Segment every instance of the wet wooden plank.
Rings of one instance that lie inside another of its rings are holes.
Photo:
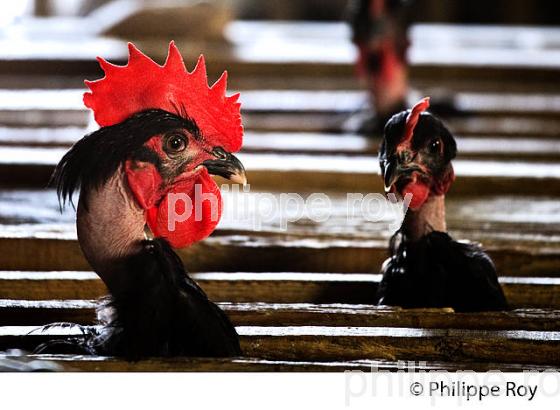
[[[222,236],[214,236],[178,252],[190,271],[197,272],[222,271],[243,272],[345,272],[350,273],[377,272],[387,256],[387,240],[295,238],[250,234],[242,235],[238,233],[229,236],[224,233]],[[68,235],[67,231],[54,230],[33,232],[33,226],[25,226],[7,234],[5,231],[0,237],[0,245],[4,251],[0,258],[3,268],[15,270],[87,270],[89,267],[82,254],[74,235]],[[543,243],[536,243],[535,246],[527,247],[521,245],[513,247],[486,246],[500,274],[512,276],[559,276],[560,251],[553,247],[548,247]]]
[[[442,370],[452,371],[463,370],[471,370],[484,372],[491,371],[513,372],[526,370],[541,371],[557,371],[558,367],[541,365],[530,365],[502,363],[464,363],[433,361],[408,361],[370,360],[340,361],[291,361],[269,360],[246,358],[220,359],[192,358],[152,359],[130,362],[117,358],[97,356],[49,355],[25,355],[25,359],[40,362],[49,362],[54,363],[66,371],[107,372],[239,372],[244,371],[267,372],[340,372],[349,370],[366,372],[377,371],[419,371]],[[12,356],[0,354],[0,359],[12,359]]]
[[[387,241],[392,229],[388,220],[370,222],[362,218],[347,218],[345,202],[337,204],[333,197],[333,213],[330,220],[317,225],[307,218],[289,225],[289,233],[280,228],[280,218],[261,222],[260,231],[254,231],[252,220],[238,220],[235,215],[225,215],[218,229],[212,237],[188,249],[180,251],[187,267],[193,271],[286,271],[337,272],[377,272],[387,254]],[[490,201],[484,198],[452,201],[448,202],[448,221],[454,237],[481,241],[489,251],[501,276],[557,276],[560,263],[558,216],[558,205],[555,199],[525,198],[500,197]],[[60,216],[54,192],[16,191],[0,193],[1,222],[7,224],[1,227],[0,243],[6,251],[0,257],[4,269],[45,270],[65,269],[84,270],[88,268],[76,241],[73,209],[69,209]]]
[[[558,120],[549,118],[525,118],[500,116],[482,118],[480,117],[460,118],[450,119],[446,121],[447,126],[457,135],[467,136],[479,136],[494,135],[508,137],[514,137],[537,136],[542,137],[557,138],[559,134],[558,129]]]
[[[487,331],[456,329],[427,329],[372,327],[346,327],[312,326],[278,327],[240,326],[236,328],[240,335],[243,356],[272,360],[342,361],[366,359],[431,361],[478,362],[518,363],[546,365],[560,365],[560,332],[520,331]],[[81,329],[53,327],[40,333],[34,326],[0,326],[0,349],[17,348],[30,349],[51,338],[81,337]]]
[[[335,114],[354,113],[368,109],[368,97],[366,92],[351,90],[267,90],[262,88],[258,90],[244,90],[241,95],[242,110],[247,114],[300,113],[305,115],[322,113],[331,115]],[[482,117],[503,116],[550,118],[554,119],[560,112],[560,96],[553,93],[520,93],[506,92],[498,93],[494,92],[458,91],[446,100],[453,104],[461,115]],[[441,94],[441,90],[428,88],[420,90],[413,88],[408,97],[408,102],[411,106],[422,95],[436,95]],[[32,104],[28,103],[29,108],[34,108]]]
[[[63,147],[67,148],[83,137],[86,133],[85,127],[78,126],[72,127],[67,126],[55,127],[32,127],[28,126],[16,127],[10,127],[2,126],[0,129],[0,144],[10,146],[48,147]]]
[[[243,152],[271,154],[277,153],[286,154],[303,154],[353,156],[370,155],[377,156],[381,138],[366,137],[355,134],[339,134],[292,132],[261,132],[245,131]],[[519,137],[512,141],[512,137],[497,137],[486,135],[484,136],[456,137],[459,159],[513,160],[546,161],[554,161],[560,159],[560,140],[552,138],[532,137]],[[34,145],[36,141],[28,139],[2,142],[2,135],[0,130],[0,144],[9,145]],[[55,141],[54,146],[58,145]]]
[[[271,303],[356,304],[371,304],[374,300],[378,284],[381,278],[379,274],[371,274],[280,272],[261,272],[255,273],[233,272],[207,272],[191,274],[212,300],[222,302],[254,303],[261,302]],[[68,272],[1,271],[0,276],[0,299],[46,300],[51,299],[93,299],[103,296],[107,293],[104,284],[93,272]],[[500,277],[500,281],[510,305],[515,308],[560,308],[560,278],[528,278]]]
[[[58,322],[65,322],[81,324],[94,324],[96,319],[96,311],[97,301],[93,300],[52,300],[0,299],[0,325],[43,325]]]
[[[470,116],[466,118],[450,118],[446,120],[446,125],[452,130],[455,135],[470,136],[523,137],[536,137],[557,138],[559,122],[557,118],[537,118],[513,116],[494,115],[485,117],[475,116]],[[301,114],[287,113],[276,113],[272,114],[262,113],[249,113],[244,116],[244,126],[254,131],[297,132],[318,132],[335,133],[355,131],[356,124],[352,124],[350,116],[342,114],[330,115],[319,113],[308,113],[303,120]]]
[[[226,209],[214,235],[234,235],[266,237],[276,236],[285,239],[301,240],[314,238],[324,240],[374,240],[386,244],[390,236],[398,227],[402,218],[402,212],[398,206],[388,205],[383,214],[364,211],[360,202],[353,204],[346,193],[327,193],[329,200],[328,218],[317,221],[313,216],[315,208],[309,201],[298,205],[288,204],[273,215],[262,209],[261,195],[279,195],[278,192],[236,192],[224,187],[222,195]],[[534,250],[536,255],[552,252],[560,247],[560,202],[553,197],[506,195],[487,197],[449,197],[446,202],[446,217],[452,237],[479,242],[493,250],[505,251],[511,248]],[[16,189],[12,190],[0,190],[0,237],[46,237],[75,239],[75,212],[70,205],[61,213],[55,189]],[[308,196],[302,193],[304,200]]]
[[[298,113],[306,115],[315,113],[334,114],[353,113],[368,109],[368,97],[366,91],[346,90],[312,90],[298,89],[292,86],[290,90],[258,88],[260,89],[243,90],[240,99],[243,113]],[[509,92],[499,93],[491,92],[461,91],[453,94],[450,100],[462,115],[475,115],[484,116],[503,115],[528,117],[556,117],[560,112],[560,95],[552,93],[515,93]],[[31,117],[42,115],[70,115],[74,112],[88,112],[82,101],[85,89],[81,87],[76,89],[51,89],[47,88],[29,89],[0,89],[0,115],[26,113]],[[412,105],[420,94],[437,94],[442,91],[428,89],[412,89],[408,100]]]
[[[264,191],[307,192],[341,191],[346,192],[383,192],[378,163],[376,156],[302,155],[240,153],[239,157],[248,171],[248,176],[252,189]],[[560,164],[553,162],[457,160],[453,164],[458,178],[452,188],[451,193],[457,195],[471,195],[516,193],[522,186],[524,195],[560,195]],[[0,147],[0,186],[35,186],[46,187],[55,165],[67,150],[61,148]]]
[[[520,138],[528,137],[533,138],[558,138],[558,131],[560,124],[556,114],[543,118],[516,115],[508,116],[497,114],[490,116],[469,116],[465,118],[449,118],[445,122],[455,135],[462,136]],[[331,133],[335,134],[356,132],[357,126],[362,120],[354,121],[349,113],[300,112],[294,113],[281,111],[276,113],[260,112],[247,112],[243,114],[243,121],[245,129],[257,132],[272,132],[295,133],[300,132]],[[86,127],[89,120],[89,115],[86,111],[68,110],[62,110],[58,112],[35,111],[0,111],[0,120],[3,125],[13,127]]]
[[[198,273],[193,276],[212,300],[233,302],[328,303],[365,303],[374,297],[377,283],[379,279],[377,275],[346,274],[340,275],[333,274],[273,273]],[[107,294],[105,286],[93,272],[15,272],[5,271],[0,277],[0,298],[36,300],[49,299],[93,299]]]
[[[342,357],[347,359],[378,358],[389,360],[420,360],[489,361],[513,363],[530,363],[556,365],[560,362],[560,332],[502,331],[478,331],[455,329],[370,328],[319,327],[303,326],[299,327],[237,327],[242,339],[242,348],[245,355],[271,359],[288,358],[293,360],[303,356],[313,360],[335,360]]]
[[[287,90],[291,89],[308,90],[357,90],[361,86],[354,75],[342,76],[336,71],[332,73],[324,72],[319,76],[304,72],[294,73],[288,82],[282,71],[278,70],[265,73],[251,70],[251,75],[238,74],[234,77],[230,76],[228,82],[230,89],[242,90],[269,89]],[[69,89],[82,89],[84,78],[101,78],[101,74],[98,67],[90,66],[97,71],[87,72],[76,72],[72,74],[46,73],[36,72],[32,74],[24,72],[0,73],[0,89],[28,90],[35,89],[48,89],[52,90]],[[509,85],[508,88],[513,92],[528,92],[541,90],[549,93],[550,88],[533,84],[530,90],[518,83]],[[217,79],[224,67],[220,67],[207,59],[207,66],[209,74],[209,81]],[[199,56],[193,56],[193,62]],[[484,85],[484,89],[488,90],[488,86]],[[458,90],[465,89],[459,86]],[[474,86],[471,82],[470,87]]]
[[[466,78],[489,82],[493,81],[517,83],[519,78],[524,78],[526,82],[548,82],[554,87],[559,63],[558,51],[553,39],[558,36],[556,29],[490,26],[481,36],[481,27],[453,25],[442,26],[426,25],[417,25],[412,32],[412,46],[410,53],[412,78],[419,79],[436,77],[443,81]],[[229,50],[224,47],[179,43],[187,61],[195,61],[197,55],[204,51],[212,71],[226,66],[234,78],[259,74],[266,75],[277,73],[281,69],[285,76],[307,74],[347,77],[352,76],[352,64],[355,59],[355,50],[349,41],[348,27],[343,23],[238,22],[230,23],[227,31],[229,40],[232,46]],[[60,74],[73,75],[87,73],[99,75],[94,58],[98,55],[104,55],[113,62],[124,63],[126,47],[123,41],[67,35],[64,42],[57,42],[45,35],[36,35],[37,30],[32,26],[18,25],[19,35],[17,43],[11,38],[0,43],[4,57],[0,61],[0,73],[20,73],[29,75]],[[144,42],[139,44],[144,51],[161,62],[166,48],[161,42]],[[435,31],[448,40],[444,43],[433,41]],[[527,45],[523,38],[528,35],[538,40]],[[497,39],[509,34],[508,47]],[[36,34],[30,38],[26,31]],[[479,42],[473,42],[471,38],[478,38]],[[275,47],[269,47],[272,41]]]
[[[319,268],[311,271],[373,272],[378,269],[386,256],[384,245],[371,249],[365,248],[363,241],[353,244],[346,241],[322,241],[316,240],[288,241],[270,238],[243,237],[236,235],[232,237],[213,237],[178,252],[191,271],[214,271],[226,269],[232,271],[309,271],[312,267]],[[40,270],[87,270],[89,267],[82,254],[77,241],[54,232],[44,235],[40,233],[34,237],[22,232],[24,236],[0,238],[0,242],[4,251],[0,258],[4,269]],[[341,270],[334,269],[343,266],[347,269]],[[367,266],[366,270],[360,269]]]
[[[267,303],[263,302],[243,303],[222,302],[218,305],[225,311],[236,326],[338,326],[448,328],[491,330],[526,330],[549,331],[560,330],[560,311],[552,309],[520,309],[502,312],[466,313],[455,313],[450,309],[403,309],[396,307],[381,307],[369,305],[295,303]],[[0,326],[21,325],[42,325],[58,322],[67,322],[90,325],[95,323],[97,301],[91,300],[32,300],[0,299]]]
[[[261,132],[245,131],[243,152],[254,153],[268,153],[330,155],[377,155],[380,138],[369,138],[354,134],[336,134],[293,132],[284,133],[280,132]],[[466,159],[478,159],[541,160],[550,161],[560,159],[560,140],[548,138],[517,138],[512,143],[511,138],[486,136],[478,137],[456,137],[459,153],[458,157]],[[73,127],[32,128],[28,127],[0,127],[0,146],[29,147],[53,147],[68,148],[86,133],[85,128]]]

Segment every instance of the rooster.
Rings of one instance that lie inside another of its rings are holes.
[[[189,73],[175,44],[171,41],[165,65],[160,66],[129,43],[129,63],[125,66],[116,66],[97,58],[106,75],[102,79],[85,83],[91,91],[84,94],[84,104],[93,110],[95,119],[101,128],[78,141],[61,160],[52,176],[62,205],[79,189],[80,193],[77,211],[77,229],[79,244],[86,259],[106,285],[110,293],[99,310],[100,327],[90,330],[79,344],[79,350],[94,354],[122,356],[133,359],[151,356],[195,356],[218,357],[236,356],[241,354],[238,336],[229,319],[188,275],[174,248],[186,247],[207,237],[215,228],[222,211],[220,192],[211,175],[218,175],[237,183],[246,183],[244,167],[232,153],[241,149],[243,131],[237,95],[225,96],[227,72],[212,87],[208,87],[205,63],[202,55],[193,71]],[[54,341],[42,346],[37,351],[73,350],[66,341]]]
[[[378,303],[384,305],[398,305],[406,308],[423,307],[451,307],[460,312],[507,309],[507,303],[498,281],[494,265],[489,256],[478,245],[455,241],[446,233],[445,208],[445,195],[455,178],[451,160],[456,156],[456,143],[451,133],[440,120],[425,110],[429,107],[429,98],[424,98],[411,109],[394,115],[386,124],[379,156],[381,171],[386,191],[391,192],[403,198],[411,198],[408,211],[401,227],[390,239],[390,257],[382,266],[383,277],[378,290]]]

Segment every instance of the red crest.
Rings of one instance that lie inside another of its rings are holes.
[[[414,105],[407,117],[405,126],[405,130],[403,138],[401,143],[410,143],[416,126],[418,122],[421,113],[425,111],[429,108],[429,97],[425,97]]]
[[[114,65],[98,56],[99,64],[105,73],[105,77],[95,81],[85,81],[86,86],[92,91],[84,93],[84,104],[93,110],[96,122],[101,126],[108,126],[121,122],[135,113],[149,109],[161,109],[194,120],[210,144],[214,146],[220,146],[230,152],[236,152],[241,148],[243,132],[240,111],[239,94],[226,96],[227,71],[209,88],[204,58],[200,56],[194,69],[188,73],[180,53],[172,40],[169,46],[167,59],[163,66],[156,63],[137,49],[132,43],[128,43],[129,55],[128,65],[122,66]]]

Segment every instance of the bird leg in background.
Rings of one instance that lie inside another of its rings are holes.
[[[409,44],[407,33],[407,24],[404,17],[405,2],[400,0],[354,0],[351,5],[351,21],[353,33],[352,39],[359,52],[357,67],[358,74],[365,84],[376,116],[374,124],[364,125],[365,131],[379,132],[391,115],[404,109],[409,86],[406,54]]]

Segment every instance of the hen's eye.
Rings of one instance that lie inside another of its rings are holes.
[[[168,152],[175,153],[180,152],[185,150],[187,146],[187,141],[184,135],[180,134],[172,134],[167,138],[166,145],[166,151]]]
[[[430,153],[434,154],[436,153],[440,153],[441,151],[442,142],[441,141],[438,137],[437,139],[433,139],[428,145],[428,149]]]

